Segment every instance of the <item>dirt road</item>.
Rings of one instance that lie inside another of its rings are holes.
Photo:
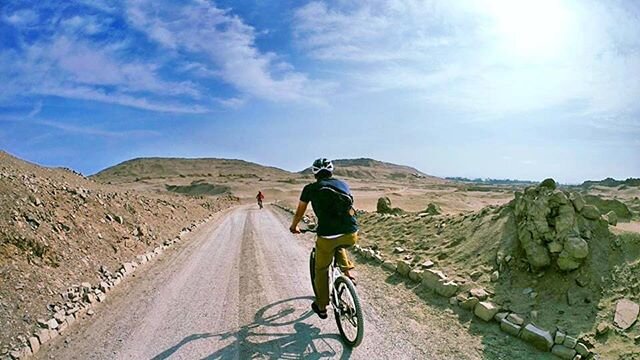
[[[38,353],[38,358],[75,359],[248,359],[252,358],[291,359],[349,358],[358,359],[444,359],[448,358],[473,359],[486,358],[484,337],[472,335],[449,314],[439,309],[430,313],[411,314],[407,309],[423,309],[425,304],[414,303],[417,296],[405,286],[385,282],[383,278],[370,281],[372,277],[381,277],[380,273],[368,274],[366,269],[361,270],[362,281],[358,285],[365,308],[366,329],[363,344],[352,351],[341,344],[332,314],[328,320],[321,320],[310,311],[312,291],[308,279],[308,255],[312,245],[310,236],[295,236],[288,233],[285,217],[268,207],[262,210],[246,206],[226,211],[220,218],[201,227],[191,235],[192,239],[161,257],[158,261],[140,268],[131,279],[112,292],[106,302],[98,307],[94,316],[73,327],[50,346]],[[397,293],[389,294],[387,289],[398,288]]]

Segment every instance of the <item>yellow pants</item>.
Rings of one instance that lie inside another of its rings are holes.
[[[337,247],[349,247],[355,245],[357,241],[357,233],[350,233],[334,239],[328,239],[318,236],[316,240],[315,278],[314,283],[317,293],[316,304],[321,308],[326,307],[329,303],[329,268],[335,254],[337,264],[343,271],[353,269],[354,265],[348,258],[346,249],[343,248],[336,251]]]

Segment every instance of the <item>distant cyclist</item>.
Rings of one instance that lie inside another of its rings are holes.
[[[290,228],[291,233],[301,233],[298,225],[305,213],[308,203],[311,202],[313,210],[318,220],[316,244],[315,277],[314,282],[317,293],[317,297],[312,305],[312,309],[320,318],[324,319],[328,317],[326,308],[329,303],[329,268],[335,254],[337,264],[346,276],[354,280],[349,271],[355,267],[349,259],[345,247],[353,246],[357,241],[358,225],[355,216],[355,212],[352,206],[353,200],[349,187],[344,181],[332,177],[334,169],[333,163],[325,158],[316,159],[311,168],[316,181],[305,186],[302,191],[299,203]]]
[[[256,199],[260,209],[264,208],[263,207],[263,201],[265,197],[263,193],[260,190],[256,196]]]

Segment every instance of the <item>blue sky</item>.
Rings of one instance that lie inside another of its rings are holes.
[[[320,156],[335,158],[366,157],[410,165],[432,175],[529,179],[536,180],[551,176],[563,182],[579,182],[588,179],[640,177],[640,3],[633,1],[523,1],[499,0],[423,1],[401,0],[379,1],[215,1],[89,0],[67,2],[45,1],[2,1],[0,13],[0,148],[24,159],[44,165],[71,167],[87,175],[133,157],[155,156],[239,158],[298,171]]]

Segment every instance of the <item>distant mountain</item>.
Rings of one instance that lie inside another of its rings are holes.
[[[191,159],[179,158],[135,158],[121,163],[103,170],[90,177],[99,182],[123,183],[127,183],[144,180],[175,178],[212,177],[221,178],[289,178],[296,175],[287,171],[278,168],[265,166],[241,160],[208,158]]]
[[[472,179],[461,177],[447,177],[444,179],[460,182],[479,184],[494,185],[534,185],[540,183],[536,181],[523,180],[513,179],[502,179],[480,178],[476,178]]]
[[[599,181],[586,181],[582,183],[582,187],[602,186],[609,187],[616,187],[621,185],[632,186],[640,186],[640,178],[629,178],[625,180],[618,180],[611,178],[607,178]]]
[[[443,181],[443,179],[422,173],[422,172],[412,167],[385,162],[380,161],[368,158],[360,158],[356,159],[343,159],[333,160],[335,168],[334,174],[338,177],[344,177],[360,179],[393,180],[414,180],[419,179],[435,181]],[[300,172],[303,174],[310,174],[312,169],[308,168]]]

